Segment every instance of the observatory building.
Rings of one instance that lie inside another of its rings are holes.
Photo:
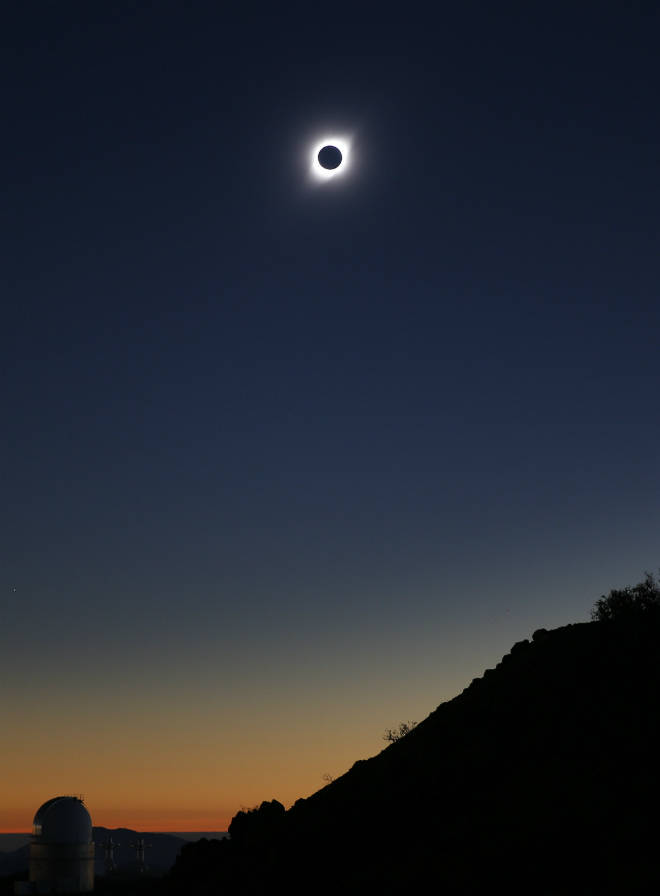
[[[60,796],[49,800],[40,807],[34,817],[32,835],[29,847],[29,881],[16,886],[16,893],[30,894],[39,893],[90,893],[94,886],[94,844],[92,840],[92,820],[81,798],[73,796]]]

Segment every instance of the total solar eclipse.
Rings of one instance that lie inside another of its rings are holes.
[[[322,168],[329,170],[333,170],[339,167],[342,161],[342,155],[341,151],[338,147],[331,145],[327,145],[322,147],[318,153],[318,161]]]
[[[317,182],[328,183],[336,179],[343,179],[353,166],[352,140],[350,136],[328,132],[307,146],[311,180]]]

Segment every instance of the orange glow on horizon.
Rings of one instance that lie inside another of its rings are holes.
[[[199,814],[159,814],[155,812],[129,812],[123,813],[115,810],[101,812],[91,818],[95,827],[104,827],[110,829],[125,828],[141,832],[163,833],[176,832],[218,832],[227,831],[232,817],[222,817]],[[21,820],[14,822],[10,821],[0,825],[0,834],[31,834],[31,819],[27,825],[24,820],[24,813],[20,813]]]
[[[106,811],[99,811],[93,818],[93,825],[113,829],[121,827],[139,831],[152,832],[227,831],[233,815],[226,817],[211,815],[184,813],[186,814],[149,812],[124,812],[115,809]]]
[[[246,677],[225,691],[218,690],[214,679],[201,678],[183,688],[180,683],[136,692],[113,681],[113,690],[107,694],[102,680],[93,701],[87,696],[87,678],[82,692],[53,686],[48,691],[49,699],[27,695],[18,685],[3,706],[3,721],[14,736],[2,758],[3,798],[0,807],[0,832],[29,833],[36,810],[47,800],[60,794],[81,794],[95,826],[149,832],[227,831],[232,818],[242,809],[258,806],[262,801],[276,799],[287,808],[323,788],[326,773],[338,778],[356,762],[384,749],[381,732],[398,717],[422,717],[439,687],[425,666],[420,670],[415,703],[409,704],[410,679],[399,676],[378,687],[366,676],[371,654],[364,648],[360,668],[332,671],[340,683],[320,699],[321,682],[311,673],[292,682],[285,678],[267,687]],[[367,683],[347,704],[347,688],[351,681],[364,678]],[[325,668],[323,660],[314,654],[314,668]]]

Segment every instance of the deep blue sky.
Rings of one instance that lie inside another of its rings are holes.
[[[219,681],[259,720],[276,701],[284,724],[313,729],[310,705],[329,718],[350,718],[309,758],[309,779],[282,772],[280,797],[294,798],[319,787],[321,774],[378,747],[380,730],[404,717],[425,715],[535,627],[585,619],[596,597],[657,567],[660,496],[658,391],[660,130],[657,111],[659,16],[656,4],[461,4],[415,9],[291,7],[226,14],[225,4],[38,3],[5,10],[2,29],[3,171],[2,261],[4,406],[3,681],[16,678],[16,730],[38,730],[38,698],[47,680],[52,705],[74,690],[90,712],[101,691],[136,690],[145,706],[181,681],[217,696]],[[330,132],[353,134],[353,166],[344,180],[310,185],[306,158],[314,140]],[[277,784],[265,772],[254,799],[278,796]],[[215,801],[232,814],[227,782],[216,782]]]

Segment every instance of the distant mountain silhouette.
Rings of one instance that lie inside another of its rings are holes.
[[[185,841],[196,841],[203,838],[210,839],[222,839],[228,836],[228,831],[198,831],[194,832],[190,831],[186,831],[180,832],[172,831],[168,833]]]
[[[359,761],[344,775],[286,812],[276,800],[233,818],[229,839],[185,845],[169,877],[174,890],[204,893],[231,886],[256,895],[284,887],[289,893],[406,893],[431,887],[447,894],[525,893],[529,895],[655,893],[660,885],[660,861],[657,857],[660,749],[660,623],[656,615],[615,622],[590,622],[535,632],[531,640],[517,643],[495,668],[487,671],[455,698],[443,704],[405,736],[371,759]]]
[[[30,833],[25,832],[23,833],[0,833],[0,855],[14,851],[22,846],[26,845],[29,841],[31,837]]]
[[[182,838],[170,834],[158,833],[142,833],[129,829],[108,829],[104,827],[93,827],[93,838],[95,845],[95,874],[100,876],[105,874],[104,853],[104,842],[110,835],[115,842],[114,857],[117,869],[124,871],[139,870],[135,851],[131,846],[139,837],[143,837],[147,846],[145,850],[145,864],[152,872],[161,873],[168,871],[174,863],[178,853],[186,841]],[[8,853],[0,853],[0,876],[13,874],[27,870],[29,861],[29,846],[23,846]]]
[[[153,872],[165,872],[172,867],[179,852],[186,841],[182,838],[168,833],[145,833],[123,828],[113,829],[108,829],[104,827],[93,827],[93,838],[96,845],[95,852],[95,874],[100,875],[104,874],[104,844],[107,838],[111,836],[116,845],[114,851],[115,864],[119,870],[130,870],[138,866],[135,849],[131,845],[139,838],[143,838],[146,844],[145,853],[145,865]]]
[[[27,869],[28,865],[28,846],[24,845],[6,852],[0,853],[0,876],[13,874]]]

